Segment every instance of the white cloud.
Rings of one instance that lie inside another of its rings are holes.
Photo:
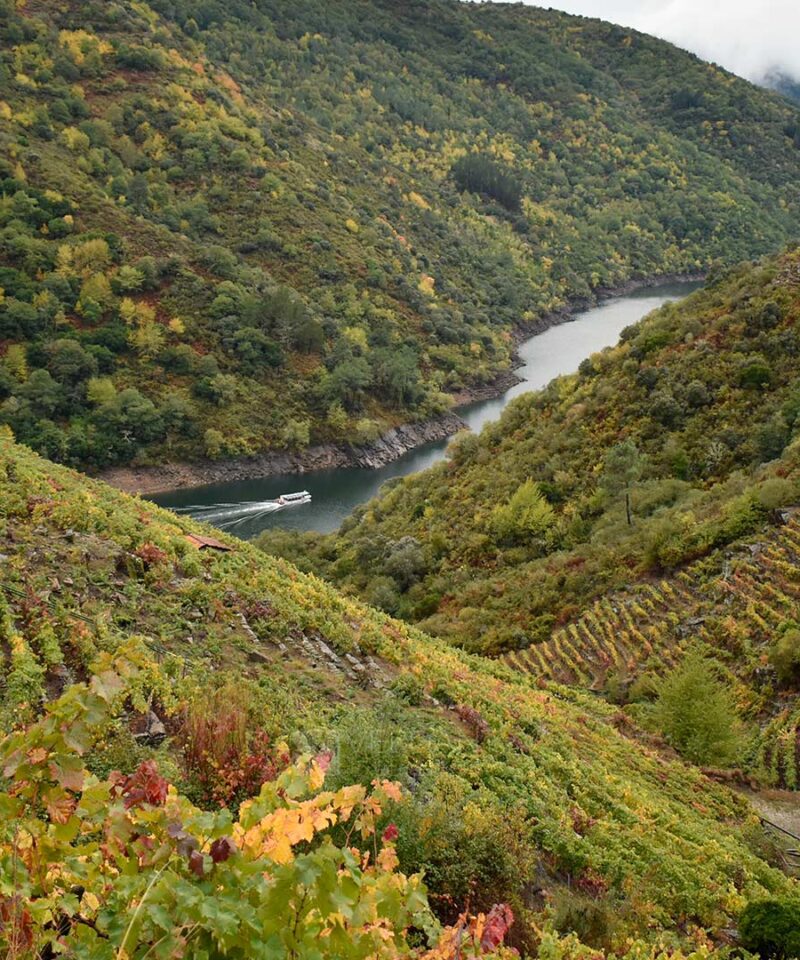
[[[796,0],[525,0],[539,6],[552,6],[569,12],[602,18],[661,37],[752,80],[760,80],[770,70],[778,68],[796,78],[800,78],[800,2]]]

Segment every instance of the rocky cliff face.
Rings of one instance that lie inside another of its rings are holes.
[[[193,463],[171,464],[154,467],[128,467],[111,469],[101,474],[101,479],[126,492],[148,495],[193,486],[257,478],[286,473],[303,473],[326,469],[353,466],[369,469],[382,467],[422,444],[447,438],[465,427],[464,421],[453,412],[434,419],[400,426],[392,429],[372,443],[361,446],[345,444],[322,444],[299,451],[282,451],[222,462],[206,460]]]

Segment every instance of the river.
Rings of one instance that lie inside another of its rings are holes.
[[[356,507],[373,497],[386,480],[420,471],[443,459],[449,440],[424,444],[381,469],[339,468],[303,474],[289,474],[203,486],[154,495],[150,499],[162,506],[215,522],[237,536],[248,540],[269,527],[328,532],[335,530]],[[557,376],[574,372],[585,357],[617,342],[621,331],[667,301],[683,297],[698,287],[699,283],[680,282],[641,289],[630,294],[607,300],[523,342],[518,351],[523,364],[515,371],[522,381],[497,398],[461,407],[458,412],[473,431],[478,431],[487,423],[497,418],[507,403],[521,393],[542,387]],[[313,496],[310,503],[287,508],[270,514],[237,514],[242,504],[273,499],[281,494],[306,490]],[[220,508],[210,513],[209,506],[219,504]]]

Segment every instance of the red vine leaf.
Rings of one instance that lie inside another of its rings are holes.
[[[166,802],[168,783],[164,778],[159,775],[156,763],[152,760],[148,760],[141,763],[135,772],[117,785],[118,793],[124,797],[124,805],[126,809],[142,805],[146,803],[155,806],[161,806]]]
[[[510,907],[504,903],[494,905],[488,913],[480,944],[481,948],[484,952],[491,952],[497,949],[503,942],[514,921],[514,916]]]
[[[210,848],[210,855],[214,863],[219,863],[225,861],[236,852],[237,848],[233,841],[227,837],[220,837],[213,842]]]

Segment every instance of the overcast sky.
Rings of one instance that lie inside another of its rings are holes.
[[[671,41],[752,80],[760,80],[769,71],[777,67],[795,78],[800,78],[800,0],[535,0],[535,5],[560,9],[568,12],[597,17],[641,30]]]

